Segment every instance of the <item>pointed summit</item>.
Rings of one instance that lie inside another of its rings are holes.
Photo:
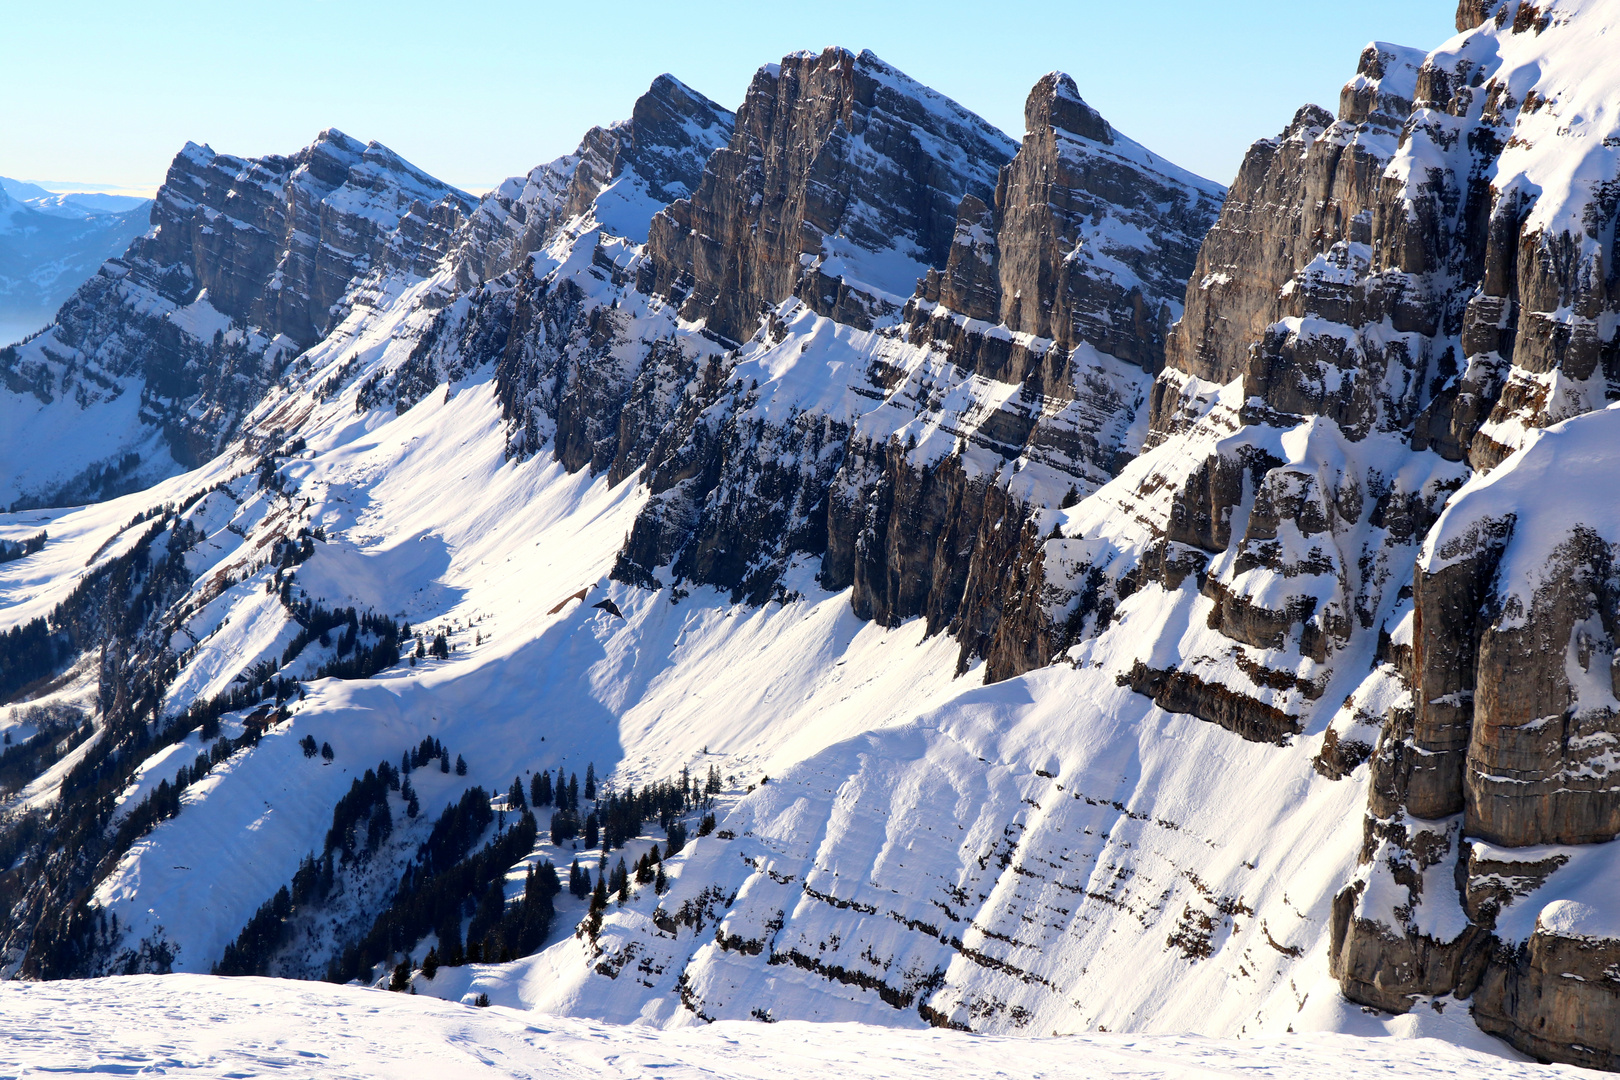
[[[997,172],[1016,149],[1012,141],[981,118],[868,53],[830,47],[820,53],[799,52],[758,70],[738,115],[729,144],[710,159],[691,197],[675,202],[654,219],[649,236],[650,259],[642,287],[680,302],[684,317],[704,320],[721,337],[740,341],[752,335],[765,308],[794,295],[817,311],[862,326],[882,311],[895,309],[929,268],[943,267],[949,255],[958,204],[967,193],[989,202]]]
[[[1025,122],[1027,132],[1035,134],[1056,130],[1104,144],[1112,144],[1114,139],[1112,130],[1104,118],[1081,98],[1074,80],[1066,73],[1055,71],[1039,79],[1026,99]]]

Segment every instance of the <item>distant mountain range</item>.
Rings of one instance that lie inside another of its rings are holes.
[[[121,255],[131,241],[146,231],[151,200],[132,196],[85,192],[58,194],[31,183],[0,177],[0,344],[9,343],[48,324],[56,309],[107,259]]]

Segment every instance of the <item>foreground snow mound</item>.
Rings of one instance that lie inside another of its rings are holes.
[[[1504,1079],[1568,1075],[1569,1069],[1511,1062],[1434,1039],[1398,1040],[1327,1036],[1261,1042],[1111,1035],[1012,1040],[937,1030],[902,1033],[859,1025],[721,1023],[697,1030],[663,1031],[524,1014],[497,1007],[482,1011],[428,998],[276,980],[172,976],[0,986],[0,1011],[9,1021],[0,1032],[0,1064],[6,1076],[129,1073],[207,1077],[289,1074],[311,1077],[530,1076],[608,1080],[618,1077],[794,1077],[817,1076],[916,1078],[966,1075],[1172,1078],[1238,1075],[1263,1078],[1495,1076]]]

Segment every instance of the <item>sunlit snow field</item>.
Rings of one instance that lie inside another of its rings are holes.
[[[667,1078],[885,1077],[1140,1078],[1249,1077],[1262,1078],[1469,1077],[1526,1078],[1576,1075],[1578,1069],[1509,1061],[1438,1039],[1368,1039],[1328,1034],[1246,1041],[1181,1036],[1095,1035],[1013,1039],[936,1030],[900,1031],[850,1024],[720,1022],[707,1027],[667,1030],[552,1017],[502,1008],[475,1009],[430,998],[320,984],[178,975],[0,986],[0,1077],[87,1075],[210,1077],[429,1077]]]

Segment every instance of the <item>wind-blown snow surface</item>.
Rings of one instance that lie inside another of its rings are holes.
[[[699,1030],[661,1031],[460,1005],[384,992],[256,979],[145,976],[92,982],[0,985],[0,1077],[123,1074],[199,1077],[287,1075],[352,1079],[430,1076],[549,1077],[559,1080],[664,1077],[673,1080],[831,1076],[912,1080],[968,1076],[1095,1079],[1135,1077],[1174,1080],[1220,1076],[1264,1078],[1495,1077],[1510,1080],[1572,1075],[1572,1068],[1512,1062],[1432,1038],[1418,1041],[1326,1035],[1257,1041],[1213,1040],[1184,1036],[1094,1035],[1012,1040],[939,1030],[899,1033],[858,1025],[723,1023]]]

